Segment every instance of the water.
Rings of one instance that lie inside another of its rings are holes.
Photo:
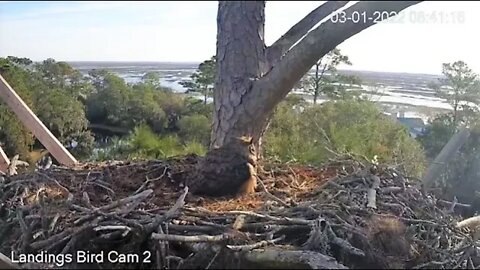
[[[360,77],[364,83],[362,88],[369,99],[383,104],[392,105],[392,108],[405,107],[409,107],[410,112],[415,111],[412,107],[420,107],[429,108],[432,110],[452,110],[451,106],[443,99],[436,97],[434,91],[427,88],[428,82],[437,82],[441,75],[423,74],[397,73],[342,70],[341,73],[348,75],[355,75]],[[159,74],[161,86],[170,88],[174,91],[181,93],[187,91],[179,82],[189,80],[190,75],[195,71],[199,63],[143,62],[71,62],[70,64],[86,75],[91,69],[107,69],[121,77],[128,83],[135,83],[140,82],[142,77],[148,72],[155,72]],[[307,96],[307,100],[312,101],[311,97]],[[295,93],[303,93],[296,89]]]

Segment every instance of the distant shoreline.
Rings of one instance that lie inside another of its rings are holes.
[[[111,68],[121,65],[136,66],[154,66],[158,67],[162,66],[175,67],[175,66],[187,69],[196,69],[201,62],[187,61],[184,62],[180,61],[171,62],[173,61],[64,61],[75,67],[83,68],[82,66],[88,65],[93,66],[108,66]],[[401,75],[405,76],[418,75],[432,77],[441,77],[441,74],[425,73],[403,72],[395,72],[383,71],[367,70],[345,69],[337,69],[341,72],[350,73],[371,73],[377,73],[390,74]]]

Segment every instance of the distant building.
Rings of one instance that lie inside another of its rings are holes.
[[[424,119],[418,118],[398,117],[397,116],[397,121],[398,121],[409,129],[410,134],[414,139],[418,136],[423,134],[425,129],[425,124],[423,120]]]

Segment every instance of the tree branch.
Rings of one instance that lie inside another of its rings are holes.
[[[299,40],[311,30],[314,26],[333,12],[346,5],[350,1],[328,1],[315,9],[306,16],[296,24],[292,27],[282,36],[270,46],[267,48],[266,52],[267,58],[270,62],[273,65],[280,60],[283,55]]]
[[[316,61],[325,55],[347,39],[376,23],[374,20],[361,21],[357,23],[348,20],[343,23],[335,23],[330,20],[323,23],[312,31],[287,53],[279,63],[273,67],[271,71],[262,78],[254,83],[254,91],[258,91],[258,98],[261,99],[260,104],[264,104],[257,113],[261,114],[265,111],[269,112],[289,93],[296,82],[314,65]],[[362,1],[344,10],[346,17],[351,17],[353,12],[366,13],[366,18],[370,17],[374,18],[374,12],[384,11],[391,12],[393,11],[398,12],[422,1]]]

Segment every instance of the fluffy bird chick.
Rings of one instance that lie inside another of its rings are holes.
[[[257,163],[255,150],[252,137],[243,136],[238,138],[234,138],[223,146],[209,151],[205,157],[197,164],[195,177],[191,178],[188,184],[192,194],[210,196],[225,196],[242,194],[254,193],[257,185],[256,170]]]

